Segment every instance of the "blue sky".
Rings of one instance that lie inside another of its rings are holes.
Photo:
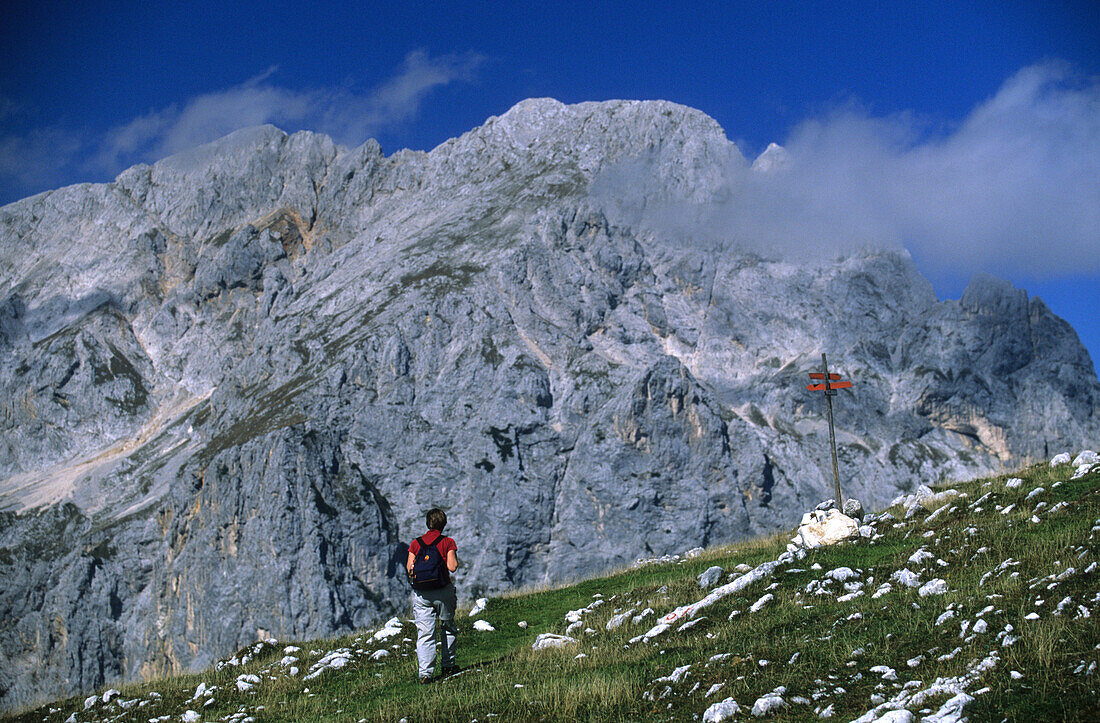
[[[109,180],[124,168],[218,137],[238,127],[269,122],[291,131],[304,128],[328,133],[347,146],[375,136],[387,153],[406,147],[428,149],[529,97],[550,96],[566,102],[617,98],[666,99],[698,108],[715,118],[750,159],[774,140],[801,154],[810,172],[800,182],[832,188],[836,227],[874,201],[869,229],[886,243],[906,246],[943,297],[958,297],[972,273],[986,271],[1009,279],[1045,301],[1077,329],[1095,361],[1100,353],[1100,13],[1095,2],[881,2],[517,3],[405,2],[401,3],[223,2],[8,3],[0,30],[0,204],[67,183]]]

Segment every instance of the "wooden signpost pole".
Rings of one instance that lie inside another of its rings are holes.
[[[832,459],[832,468],[834,476],[835,504],[838,509],[843,509],[844,500],[839,481],[839,476],[835,438],[832,397],[836,395],[838,389],[852,387],[852,381],[840,381],[841,374],[829,374],[825,352],[822,352],[822,372],[811,372],[809,377],[813,380],[822,380],[819,384],[810,384],[806,388],[812,391],[823,391],[826,396],[828,411],[828,418]]]
[[[844,500],[839,481],[839,477],[836,448],[833,415],[832,397],[838,393],[833,389],[826,388],[825,392],[828,409],[828,418],[830,437],[830,441],[832,456],[832,467],[834,475],[835,502],[837,509],[843,509]],[[830,379],[829,375],[825,353],[823,351],[822,356],[823,373],[826,380]]]

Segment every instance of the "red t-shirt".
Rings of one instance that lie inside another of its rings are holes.
[[[436,545],[436,547],[446,562],[448,551],[457,551],[457,546],[454,540],[449,537],[443,537]],[[436,530],[428,530],[422,537],[426,544],[430,544],[437,539],[441,537],[441,533]],[[420,549],[419,539],[414,539],[409,546],[409,552],[415,556]]]

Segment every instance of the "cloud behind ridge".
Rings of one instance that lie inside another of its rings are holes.
[[[652,185],[653,174],[637,161],[614,169],[596,184],[608,207],[671,237],[711,243],[729,243],[771,256],[821,255],[869,247],[907,248],[924,268],[940,274],[967,275],[978,271],[1036,277],[1100,273],[1100,79],[1079,77],[1067,64],[1050,62],[1023,68],[952,130],[937,133],[909,112],[875,118],[854,103],[798,125],[785,143],[786,158],[764,170],[735,154],[710,201],[699,203],[665,195]],[[773,147],[764,158],[777,156]],[[625,189],[636,189],[616,198]]]

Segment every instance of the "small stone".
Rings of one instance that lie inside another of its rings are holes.
[[[698,583],[700,588],[707,589],[714,586],[720,579],[723,573],[723,568],[719,566],[712,566],[698,576]]]

